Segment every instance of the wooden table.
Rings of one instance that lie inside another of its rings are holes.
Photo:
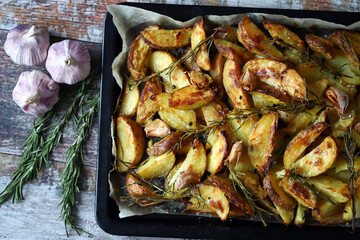
[[[106,11],[106,4],[111,4],[119,2],[114,0],[89,0],[85,1],[71,0],[42,1],[20,0],[2,0],[0,4],[0,97],[0,190],[4,189],[16,167],[22,151],[22,146],[27,138],[31,129],[34,118],[22,112],[20,108],[12,101],[11,93],[21,72],[33,69],[45,70],[44,66],[27,67],[14,64],[4,51],[3,47],[8,31],[17,25],[23,23],[33,23],[41,26],[49,31],[53,42],[68,38],[81,40],[85,41],[91,52],[93,65],[101,65],[101,49],[103,22]],[[56,147],[50,156],[50,167],[45,167],[40,173],[36,181],[25,185],[24,190],[25,200],[18,204],[12,204],[10,200],[0,205],[0,238],[17,239],[29,239],[29,237],[36,239],[67,239],[63,224],[59,217],[60,208],[58,206],[60,199],[59,181],[66,157],[66,151],[73,141],[73,129],[69,128],[65,133],[60,145]],[[97,225],[94,215],[94,208],[95,196],[98,124],[96,118],[90,138],[84,148],[85,158],[80,185],[81,192],[78,196],[77,210],[78,226],[91,233],[95,239],[120,239],[106,233]],[[134,2],[164,2],[172,4],[220,5],[231,6],[300,9],[358,12],[360,8],[359,0],[295,0],[291,1],[283,0],[264,0],[260,1],[246,0],[240,1],[230,0],[226,1],[206,0],[171,0],[159,1],[142,0]],[[86,239],[90,236],[84,234],[78,235],[74,232],[70,232],[73,239]],[[100,78],[98,74],[97,83],[99,84]],[[127,236],[122,239],[129,239]]]

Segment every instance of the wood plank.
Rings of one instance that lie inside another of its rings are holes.
[[[77,39],[94,42],[102,42],[102,35],[103,23],[106,12],[106,5],[127,1],[125,0],[100,0],[88,0],[84,1],[76,0],[37,1],[27,0],[6,0],[0,2],[0,29],[10,30],[19,24],[37,24],[48,30],[52,36],[67,38]],[[320,10],[359,12],[360,6],[359,1],[353,0],[275,0],[264,0],[260,2],[262,8],[295,9]],[[129,0],[126,2],[146,2],[174,4],[199,5],[239,6],[246,7],[260,7],[258,2],[251,0],[244,0],[240,2],[236,0],[166,0],[162,1],[158,0]]]

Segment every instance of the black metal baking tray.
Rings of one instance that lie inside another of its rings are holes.
[[[114,200],[109,197],[108,173],[111,169],[111,163],[113,159],[111,152],[110,122],[113,109],[120,91],[112,75],[111,64],[121,50],[122,41],[112,21],[112,17],[108,12],[104,22],[102,67],[100,120],[98,150],[97,177],[95,216],[100,227],[109,234],[129,236],[169,237],[188,238],[225,239],[302,239],[309,237],[316,239],[360,239],[360,229],[354,234],[349,233],[351,229],[342,227],[306,226],[300,228],[293,226],[286,227],[282,224],[270,224],[266,228],[259,222],[236,219],[232,219],[224,222],[217,218],[200,217],[180,215],[170,215],[154,214],[143,216],[137,216],[120,219],[118,208]],[[152,4],[130,3],[124,3],[125,5],[137,7],[160,13],[181,21],[187,20],[196,16],[213,14],[218,15],[226,15],[250,12],[278,14],[296,18],[317,18],[332,22],[348,25],[359,20],[360,14],[356,13],[318,11],[287,10],[231,7]]]

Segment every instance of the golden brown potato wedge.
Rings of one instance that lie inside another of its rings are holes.
[[[188,76],[189,76],[190,82],[193,86],[195,86],[200,90],[210,86],[210,85],[213,81],[211,77],[207,74],[201,72],[195,71],[191,71],[187,72]]]
[[[255,59],[247,62],[243,68],[244,72],[248,70],[257,76],[259,80],[282,91],[287,93],[292,97],[298,100],[305,100],[307,97],[306,88],[306,84],[304,80],[295,70],[290,68],[285,64],[281,62],[275,60],[265,59]]]
[[[179,145],[173,150],[176,155],[183,155],[187,154],[192,147],[192,144],[195,139],[196,138],[190,137],[186,137],[188,138],[183,139]]]
[[[336,143],[332,137],[330,135],[324,139],[324,141],[310,152],[298,160],[293,164],[298,174],[304,177],[312,177],[317,176],[327,171],[331,166],[334,162],[337,156],[338,150]]]
[[[228,94],[229,98],[234,105],[235,108],[240,109],[246,109],[250,107],[251,105],[249,97],[248,97],[243,88],[240,82],[241,76],[241,70],[239,64],[236,60],[228,59],[227,59],[224,65],[223,76],[223,82],[225,90]]]
[[[156,143],[147,149],[147,151],[148,155],[153,156],[158,156],[168,152],[173,149],[177,142],[178,143],[179,142],[184,133],[180,131],[177,131],[167,136],[160,141]]]
[[[136,165],[141,159],[143,155],[145,146],[145,141],[143,132],[141,126],[134,121],[124,116],[120,116],[116,118],[116,147],[117,151],[116,162],[116,171],[123,172],[127,171],[128,167],[132,166],[136,166]]]
[[[213,80],[213,85],[214,83],[215,88],[219,88],[222,90],[222,94],[219,96],[218,97],[220,100],[223,96],[223,69],[226,58],[222,56],[219,52],[216,52],[212,58],[211,59],[211,69],[209,72],[209,74]]]
[[[190,40],[192,33],[192,28],[182,28],[184,29],[169,30],[161,29],[149,30],[145,30],[140,33],[141,36],[145,43],[149,45],[151,47],[155,49],[164,50],[175,49],[183,47],[189,44],[190,44]]]
[[[335,31],[330,35],[328,39],[333,43],[339,47],[347,57],[352,64],[356,67],[358,68],[359,66],[359,60],[356,52],[354,46],[353,48],[353,43],[357,41],[353,41],[351,37],[349,39],[347,32],[345,31]]]
[[[172,168],[175,162],[176,158],[175,159],[175,154],[171,151],[158,156],[151,156],[147,159],[145,163],[140,165],[138,168],[137,173],[140,177],[146,180],[149,180],[161,177],[166,175]]]
[[[308,97],[309,101],[316,100],[314,99],[318,99],[321,97],[328,86],[329,82],[329,80],[328,78],[324,78],[315,82],[313,82],[307,85],[309,94],[308,93]]]
[[[190,85],[177,90],[174,92],[170,94],[169,101],[169,106],[176,109],[187,110],[195,109],[206,105],[212,101],[214,99],[215,95],[211,88],[207,87],[200,90],[195,86],[194,85]]]
[[[135,116],[138,106],[140,99],[140,92],[138,87],[132,87],[126,86],[123,93],[121,94],[123,95],[122,98],[120,110],[119,114],[124,116],[131,117]]]
[[[235,119],[230,122],[232,130],[234,131],[238,139],[242,141],[245,146],[249,146],[249,143],[250,135],[254,127],[258,120],[259,119],[257,115],[253,115],[251,116],[250,116],[246,119]],[[230,118],[231,116],[231,114],[236,114],[236,110],[229,113]]]
[[[291,224],[292,220],[293,220],[295,215],[294,213],[294,209],[286,209],[282,207],[281,207],[274,203],[276,210],[279,215],[283,221],[285,225],[287,225]]]
[[[323,56],[328,59],[333,59],[334,57],[333,48],[334,48],[333,44],[329,41],[321,37],[317,36],[313,34],[306,34],[305,36],[305,40],[308,45],[314,52],[319,53]]]
[[[290,142],[287,146],[285,150],[283,159],[284,165],[286,169],[291,169],[295,166],[294,163],[299,158],[303,155],[307,147],[309,147],[315,140],[328,126],[328,124],[323,122],[320,122],[303,130],[296,135]]]
[[[299,227],[301,227],[305,222],[305,213],[307,210],[308,209],[300,204],[298,204],[294,221],[294,224]]]
[[[205,121],[207,125],[211,125],[213,122],[214,121],[219,121],[223,120],[226,116],[227,109],[222,106],[222,105],[214,101],[213,101],[208,104],[204,106],[201,107],[201,110]]]
[[[215,46],[221,55],[228,59],[237,60],[241,65],[255,57],[251,52],[247,51],[247,49],[236,44],[222,39],[216,39],[215,37],[214,42]]]
[[[200,184],[194,195],[198,200],[198,201],[202,201],[212,209],[215,211],[222,221],[225,221],[228,217],[229,211],[230,209],[229,202],[225,195],[218,187],[211,185],[204,184]]]
[[[287,210],[294,210],[297,204],[296,200],[289,195],[281,188],[279,184],[281,179],[278,179],[276,175],[276,171],[280,170],[279,166],[274,166],[276,167],[271,168],[268,173],[263,180],[263,185],[264,189],[269,197],[273,202],[276,206],[280,207]]]
[[[182,66],[178,65],[179,66],[174,66],[174,64],[177,60],[173,55],[167,52],[163,51],[154,51],[150,56],[149,63],[149,67],[152,71],[156,73],[160,72],[160,76],[162,77],[166,92],[172,92],[183,87],[190,85],[189,79]]]
[[[206,37],[204,22],[203,18],[200,18],[194,25],[192,30],[191,39],[191,48],[196,51],[195,61],[200,68],[206,71],[209,71],[211,67],[210,62],[210,60],[207,48],[207,45],[204,41],[199,47],[198,45],[207,38]],[[195,49],[198,47],[198,50]]]
[[[150,121],[147,123],[146,124],[144,130],[146,134],[147,137],[164,137],[170,134],[171,132],[171,130],[169,126],[163,121],[159,119],[155,119],[155,120]]]
[[[197,64],[192,57],[187,57],[183,63],[186,68],[186,70],[194,71],[197,72],[201,72],[202,70]],[[183,57],[187,56],[191,56],[192,52],[191,54],[192,49],[191,46],[189,46],[183,56]]]
[[[125,185],[128,192],[130,196],[132,196],[140,206],[152,206],[160,203],[161,201],[161,197],[152,190],[151,187],[146,184],[142,182],[136,177],[131,173],[129,172],[126,177],[125,181]]]
[[[315,194],[311,189],[306,186],[302,185],[297,181],[289,177],[284,177],[279,183],[280,187],[292,197],[296,200],[298,201],[298,203],[308,208],[312,209],[316,207],[317,199]]]
[[[174,184],[175,191],[186,187],[193,183],[200,182],[201,178],[205,171],[206,167],[206,153],[202,143],[196,139],[195,139],[192,147],[188,153],[184,161],[176,172],[173,176],[169,181],[168,185],[170,186]]]
[[[152,51],[151,47],[147,44],[145,42],[141,37],[141,35],[139,35],[134,41],[131,46],[130,49],[127,60],[127,67],[130,73],[133,80],[137,80],[142,78],[145,77],[146,72],[147,68],[147,62]],[[154,25],[145,29],[144,31],[151,30],[155,30],[159,29],[159,27],[155,25]]]
[[[215,33],[214,37],[215,39],[217,38],[225,40],[231,42],[236,42],[238,41],[237,32],[237,28],[232,26],[218,26],[213,29],[213,30]]]
[[[224,166],[224,161],[228,155],[230,150],[230,145],[227,139],[226,133],[225,131],[221,131],[217,139],[213,145],[210,152],[207,156],[207,160],[206,169],[209,173],[214,174],[215,174],[222,170]]]
[[[159,110],[159,105],[154,101],[150,98],[154,95],[162,92],[162,87],[158,77],[155,77],[150,79],[146,82],[145,86],[141,92],[140,99],[137,109],[137,111],[136,122],[141,125],[145,124],[146,122],[150,120],[153,115]]]
[[[238,190],[236,190],[232,181],[228,178],[223,177],[216,175],[210,175],[209,178],[211,184],[219,188],[225,195],[228,198],[229,202],[240,208],[241,210],[250,215],[254,215],[254,210],[249,204],[243,195],[240,194]]]
[[[316,208],[312,210],[312,218],[316,221],[322,224],[332,225],[333,224],[339,224],[345,222],[343,218],[343,211],[333,204],[326,200],[320,199],[319,198],[318,203]]]
[[[264,108],[268,106],[279,105],[284,105],[291,102],[290,98],[286,95],[275,89],[271,87],[265,88],[263,88],[263,87],[249,93],[252,97],[253,101],[253,106],[256,108]]]
[[[285,130],[288,134],[293,135],[299,132],[303,129],[307,127],[310,123],[315,121],[317,119],[318,115],[318,114],[323,108],[320,106],[316,107],[312,108],[314,109],[306,110],[303,112],[298,113],[288,124]]]
[[[322,176],[313,177],[308,179],[308,182],[314,186],[317,190],[327,196],[332,200],[335,202],[340,203],[344,203],[350,200],[350,191],[348,186],[349,185],[345,183],[332,177],[322,175]]]
[[[238,26],[238,38],[241,43],[250,51],[265,57],[282,61],[286,60],[286,58],[273,44],[269,42],[269,38],[253,23],[249,16],[245,16],[240,22]]]
[[[248,151],[249,157],[251,162],[257,170],[261,172],[265,172],[269,169],[271,162],[272,157],[275,143],[275,132],[277,128],[278,124],[278,120],[279,114],[275,112],[271,112],[264,115],[256,124],[250,135],[249,142]]]

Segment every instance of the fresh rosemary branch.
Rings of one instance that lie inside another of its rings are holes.
[[[82,232],[88,233],[75,225],[75,220],[73,216],[73,210],[76,203],[75,194],[77,192],[79,192],[78,183],[80,175],[82,163],[84,159],[82,148],[83,144],[86,140],[91,131],[93,121],[96,114],[98,112],[100,96],[99,92],[94,99],[88,101],[85,107],[90,109],[88,111],[82,114],[76,125],[76,133],[77,137],[71,146],[68,150],[68,154],[66,160],[66,164],[63,172],[61,176],[61,193],[62,199],[59,205],[61,205],[61,218],[64,222],[67,235],[69,236],[68,227],[73,228],[79,235],[81,231]]]
[[[360,173],[359,171],[356,171],[355,164],[355,157],[356,143],[353,138],[351,134],[351,128],[348,128],[345,132],[344,138],[345,152],[345,159],[347,163],[349,172],[350,172],[350,177],[348,183],[350,189],[351,199],[352,221],[352,231],[355,232],[355,218],[356,214],[355,201],[355,186]]]
[[[59,142],[63,134],[62,129],[68,122],[76,112],[80,102],[82,102],[83,97],[86,90],[94,73],[92,73],[88,79],[75,86],[77,90],[77,94],[71,105],[67,110],[64,115],[62,115],[59,121],[47,127],[48,122],[52,120],[56,116],[59,106],[61,106],[66,99],[66,95],[62,95],[58,103],[53,108],[34,123],[32,132],[26,141],[23,147],[25,149],[18,164],[18,169],[14,172],[10,182],[0,194],[0,204],[2,203],[11,196],[13,196],[12,201],[17,203],[24,199],[22,191],[24,184],[37,178],[38,173],[44,164],[49,165],[48,161],[48,157],[52,150]]]

